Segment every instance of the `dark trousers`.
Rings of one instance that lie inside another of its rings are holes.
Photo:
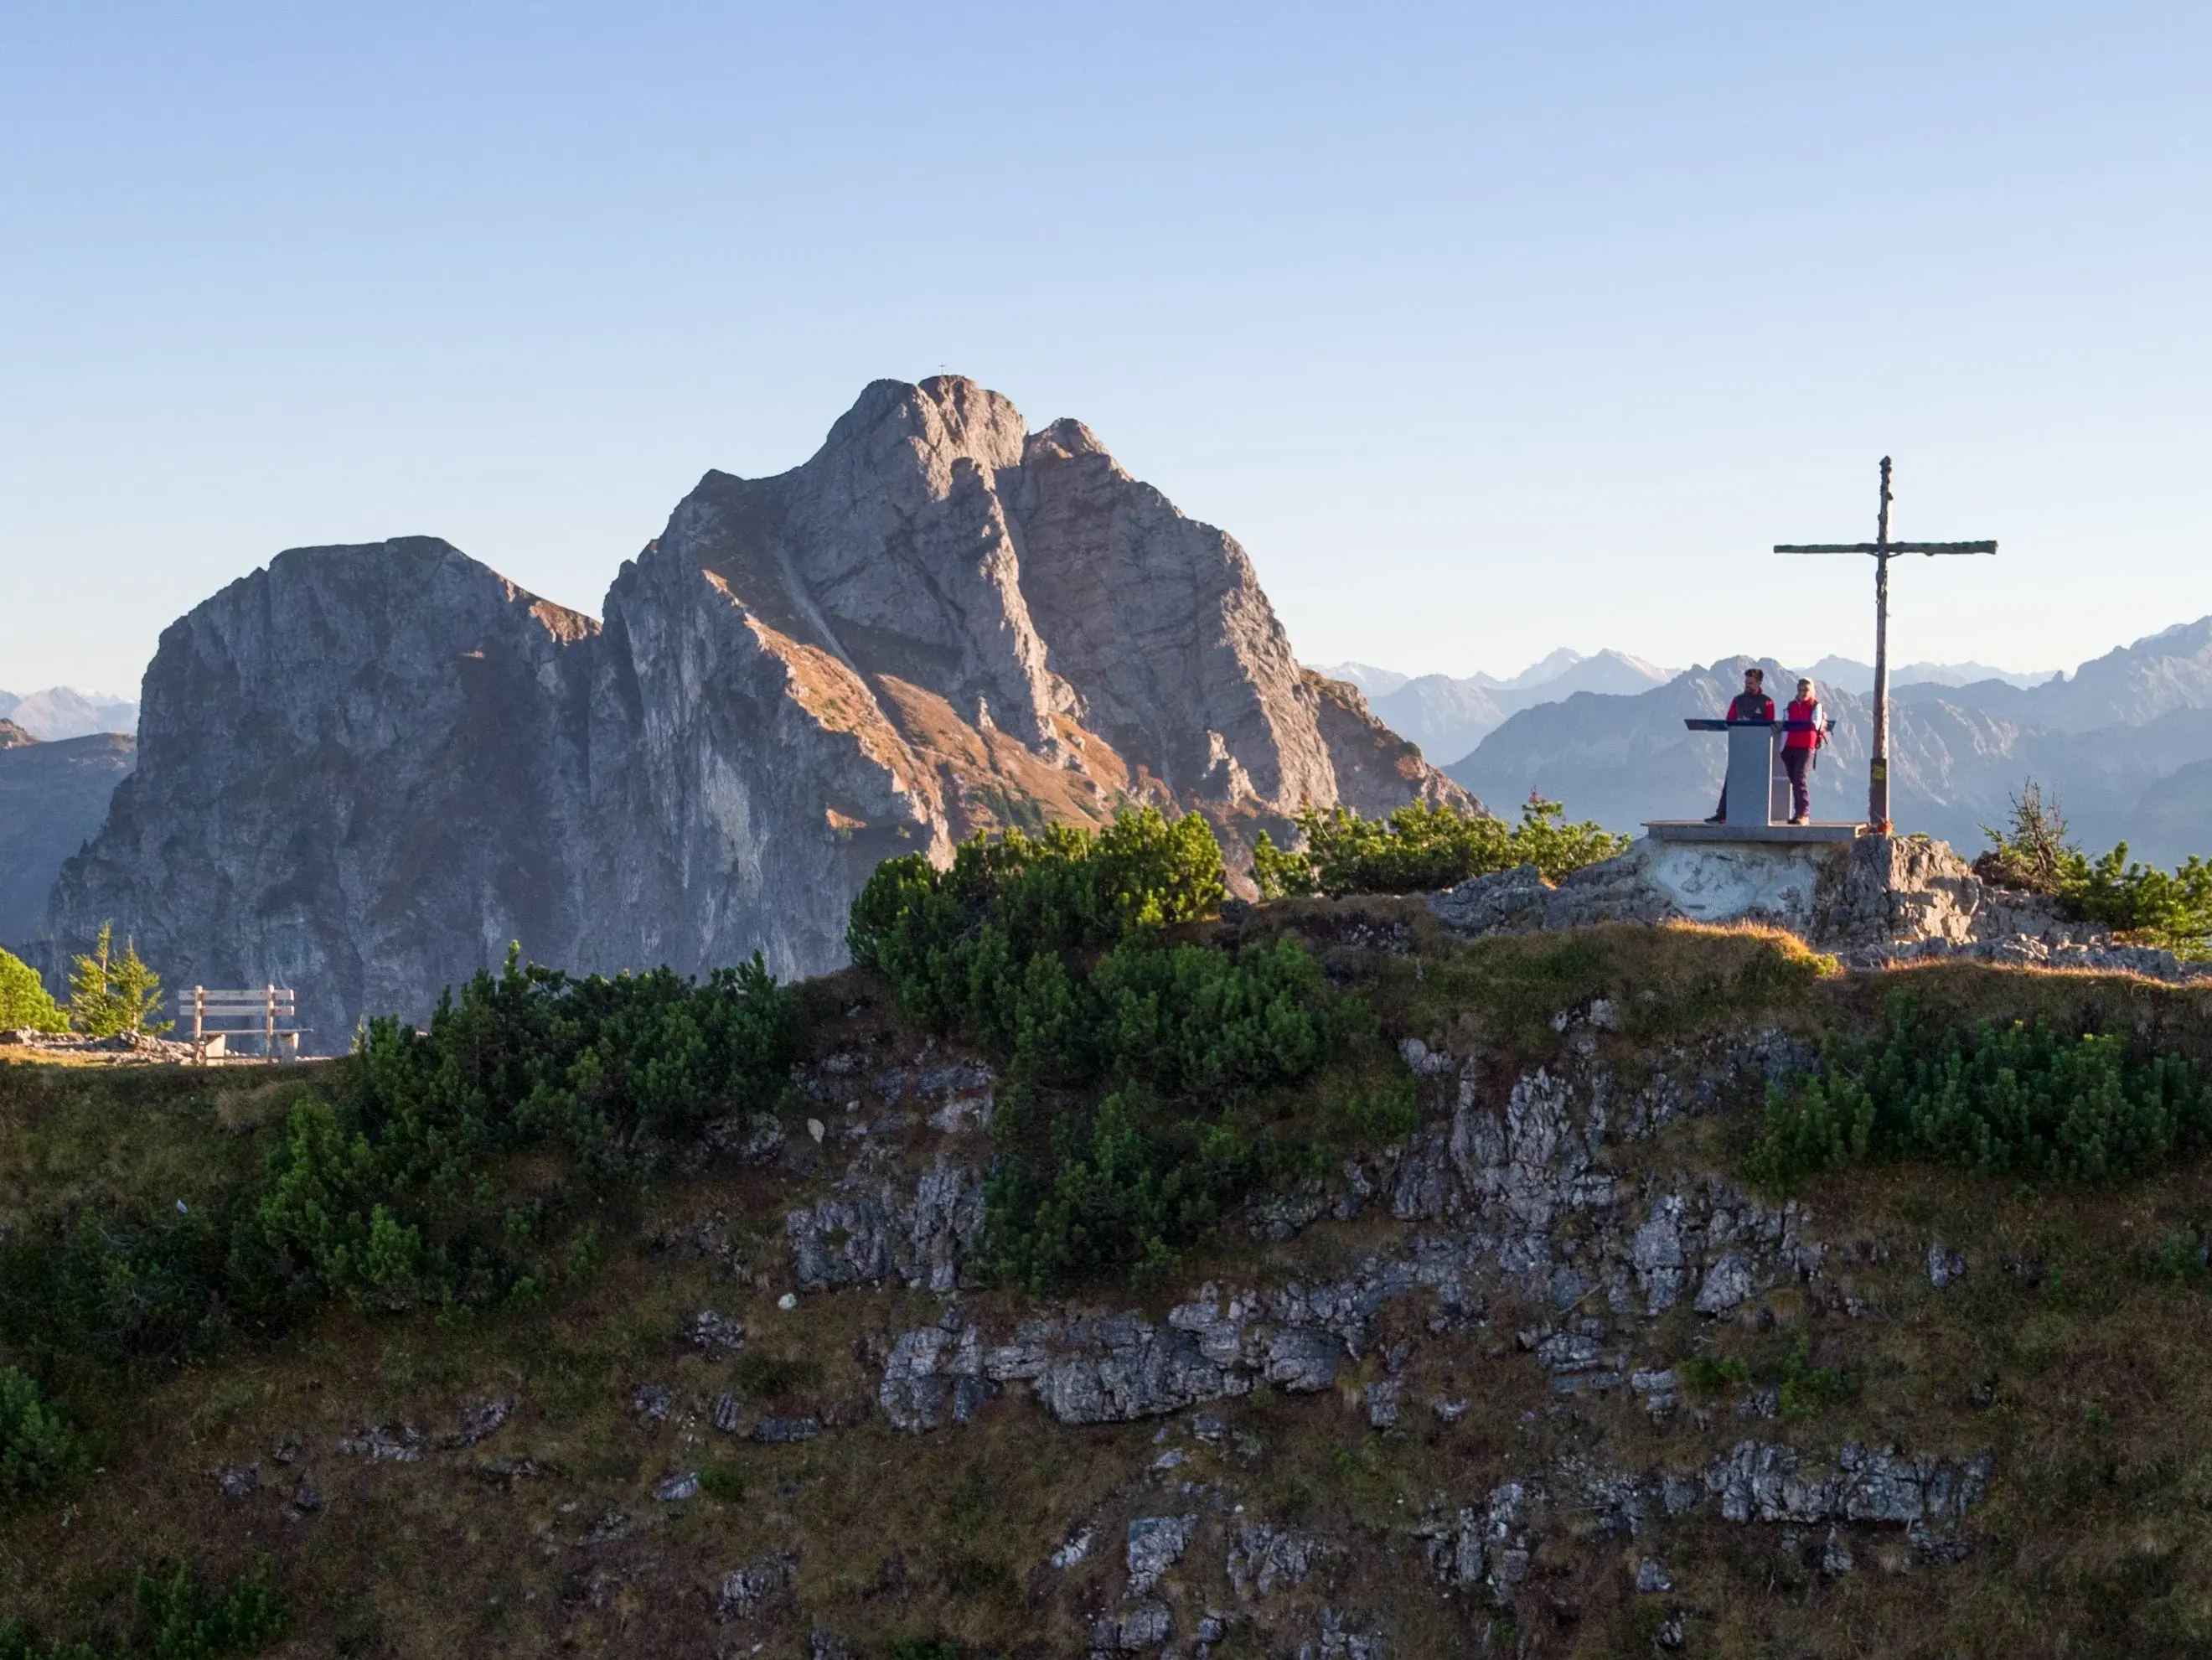
[[[1791,815],[1792,818],[1808,818],[1810,805],[1810,775],[1816,751],[1811,748],[1785,749],[1782,752],[1783,763],[1790,783],[1792,804]]]

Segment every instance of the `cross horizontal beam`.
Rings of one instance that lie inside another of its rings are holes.
[[[1996,541],[1917,542],[1864,543],[1847,544],[1776,544],[1772,550],[1778,554],[1808,555],[1847,554],[1886,555],[1916,553],[1932,556],[1939,555],[1994,555],[1998,549]]]

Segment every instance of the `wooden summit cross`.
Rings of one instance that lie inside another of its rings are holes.
[[[1902,554],[1941,555],[1995,555],[1997,544],[1993,540],[1966,542],[1893,542],[1889,536],[1892,460],[1887,456],[1881,460],[1877,539],[1873,543],[1843,544],[1776,544],[1774,553],[1794,555],[1864,554],[1875,559],[1875,642],[1872,751],[1869,773],[1869,830],[1884,835],[1892,830],[1888,769],[1888,668],[1887,654],[1887,627],[1888,611],[1888,564],[1891,558]]]

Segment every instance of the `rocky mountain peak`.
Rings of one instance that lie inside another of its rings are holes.
[[[288,551],[172,625],[145,682],[144,752],[100,837],[63,873],[38,949],[57,962],[106,918],[135,934],[173,982],[295,984],[310,1025],[342,1039],[364,1012],[426,1012],[441,987],[495,963],[514,938],[537,958],[580,970],[669,964],[692,974],[761,952],[779,974],[817,972],[842,963],[848,901],[882,857],[912,849],[944,860],[963,836],[1015,825],[1103,824],[1127,803],[1203,812],[1220,828],[1240,878],[1250,836],[1309,805],[1382,812],[1415,799],[1470,800],[1372,715],[1355,689],[1303,671],[1242,547],[1127,475],[1082,423],[1063,419],[1034,434],[1006,397],[954,375],[871,384],[806,462],[763,479],[710,471],[611,587],[600,623],[533,596],[434,537]]]

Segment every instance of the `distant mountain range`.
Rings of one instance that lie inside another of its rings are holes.
[[[1425,756],[1440,765],[1464,757],[1514,713],[1584,692],[1633,696],[1668,683],[1678,673],[1617,649],[1588,655],[1561,647],[1514,676],[1502,678],[1479,672],[1470,676],[1419,675],[1354,661],[1320,666],[1317,672],[1358,685],[1378,718],[1420,745]],[[2061,671],[2012,672],[1972,661],[1947,664],[1920,661],[1892,670],[1893,690],[1921,684],[1958,688],[1994,680],[2016,690],[2028,690],[2061,674]],[[1823,689],[1871,696],[1872,666],[1832,654],[1799,672],[1812,676]]]
[[[52,741],[106,733],[136,733],[139,708],[135,702],[101,693],[86,693],[70,687],[56,687],[22,696],[0,690],[0,718],[9,721],[38,739]]]
[[[2023,690],[2061,676],[2063,671],[2049,670],[2017,672],[1971,661],[1954,664],[1919,662],[1892,669],[1893,689],[1916,684],[1936,684],[1959,688],[1994,679]],[[1825,688],[1833,688],[1870,696],[1875,672],[1870,665],[1832,654],[1821,659],[1804,672]]]
[[[2167,864],[2212,849],[2212,616],[2135,642],[2062,675],[2023,687],[2016,676],[1952,686],[1933,678],[1893,686],[1893,814],[1902,830],[1923,830],[1970,851],[1983,843],[1978,826],[2003,819],[2013,795],[2032,777],[2058,796],[2081,842],[2095,851],[2126,838],[2135,856]],[[1649,818],[1701,817],[1712,811],[1722,771],[1722,746],[1713,736],[1684,730],[1683,717],[1720,714],[1750,662],[1763,660],[1771,683],[1793,681],[1801,670],[1771,660],[1732,657],[1633,695],[1582,692],[1511,714],[1447,772],[1503,812],[1534,789],[1616,830],[1634,830]],[[1812,669],[1838,731],[1814,778],[1815,815],[1847,819],[1863,817],[1870,720],[1868,702],[1841,673],[1825,674]]]
[[[1671,672],[1622,652],[1608,649],[1588,656],[1562,647],[1512,678],[1500,678],[1481,672],[1463,678],[1438,674],[1414,676],[1355,661],[1321,668],[1318,672],[1359,686],[1375,714],[1396,732],[1413,740],[1433,762],[1464,755],[1515,712],[1583,691],[1630,695],[1667,683]]]

